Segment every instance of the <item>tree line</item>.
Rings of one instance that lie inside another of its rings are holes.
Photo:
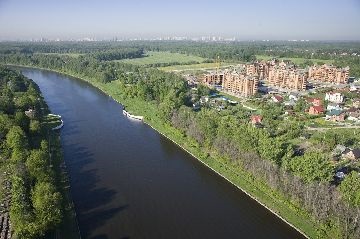
[[[0,166],[10,170],[11,194],[10,219],[12,225],[12,229],[16,238],[40,238],[50,231],[54,229],[61,223],[63,214],[63,200],[58,188],[56,178],[56,174],[54,170],[50,165],[55,163],[51,161],[49,149],[50,147],[47,137],[47,130],[42,121],[42,113],[47,111],[46,105],[41,96],[38,88],[35,83],[25,77],[18,72],[0,66],[0,135],[1,153]],[[24,112],[30,108],[39,113],[30,118],[24,114]]]

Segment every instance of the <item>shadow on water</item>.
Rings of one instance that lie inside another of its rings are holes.
[[[92,237],[89,239],[106,239],[110,238],[106,235],[100,235]],[[125,237],[121,237],[118,239],[129,239],[131,238],[126,236]]]
[[[97,186],[98,182],[101,180],[97,174],[98,169],[93,169],[87,170],[86,167],[95,160],[93,154],[85,147],[83,147],[78,144],[67,144],[64,151],[67,165],[69,163],[71,185],[73,185],[71,192],[73,196],[77,213],[81,215],[78,218],[82,236],[84,238],[89,238],[90,235],[109,220],[115,215],[128,207],[128,205],[107,209],[104,208],[108,203],[112,201],[116,194],[115,190],[110,190],[106,188]],[[105,235],[97,236],[94,238],[107,238],[106,234]]]
[[[82,216],[84,217],[82,220],[85,225],[86,225],[84,229],[85,229],[86,233],[84,233],[83,237],[86,238],[108,238],[107,235],[97,235],[92,237],[88,237],[94,229],[95,231],[98,227],[103,225],[115,215],[128,207],[128,205],[125,205],[125,206],[108,209],[101,209],[90,212]]]

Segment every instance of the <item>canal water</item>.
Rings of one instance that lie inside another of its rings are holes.
[[[153,239],[172,238],[304,238],[299,233],[229,183],[201,164],[194,158],[145,124],[125,118],[122,113],[122,106],[97,89],[82,81],[52,72],[22,68],[23,74],[38,84],[44,97],[53,113],[62,115],[65,125],[61,132],[61,140],[71,184],[71,192],[74,202],[82,238],[104,239],[147,238]]]

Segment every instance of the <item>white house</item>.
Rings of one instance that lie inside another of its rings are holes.
[[[289,94],[289,100],[291,100],[295,101],[295,102],[299,100],[299,95],[295,93],[294,94],[293,92]]]
[[[325,96],[325,100],[335,103],[342,103],[344,99],[343,95],[341,93],[335,92],[327,92]]]
[[[327,109],[328,111],[335,110],[342,110],[341,106],[339,105],[341,104],[335,103],[330,103],[327,105]]]
[[[352,91],[356,91],[360,88],[358,86],[352,85],[351,85],[349,90]]]

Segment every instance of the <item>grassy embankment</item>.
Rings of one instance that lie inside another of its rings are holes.
[[[264,55],[256,55],[256,59],[261,60],[270,60],[274,58],[276,58],[280,60],[289,60],[298,65],[304,63],[304,62],[309,60],[315,63],[321,62],[327,64],[333,64],[334,62],[334,60],[330,60],[316,59],[298,58],[280,57],[276,57]]]
[[[239,188],[280,217],[289,224],[296,228],[308,237],[313,238],[317,238],[317,231],[321,229],[321,225],[308,215],[305,211],[300,208],[296,202],[291,201],[283,195],[277,191],[272,190],[263,180],[255,178],[239,166],[232,163],[224,157],[200,147],[194,140],[185,136],[182,132],[163,122],[158,115],[158,110],[154,104],[137,99],[127,98],[123,96],[119,88],[119,82],[115,81],[106,84],[100,83],[94,79],[89,79],[88,77],[70,72],[61,72],[54,70],[54,71],[72,76],[88,82],[112,97],[119,102],[126,106],[127,110],[136,115],[144,115],[146,123],[194,156],[201,162]]]

